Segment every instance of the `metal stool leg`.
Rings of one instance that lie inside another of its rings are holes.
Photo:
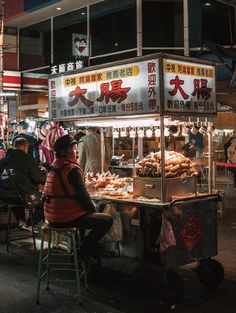
[[[81,262],[83,276],[84,280],[85,289],[88,291],[89,290],[88,283],[87,274],[87,270],[86,265],[84,261]]]
[[[7,240],[6,247],[6,251],[9,252],[10,241],[11,225],[11,208],[12,207],[8,206],[8,218],[7,233]]]
[[[41,240],[40,253],[39,257],[38,272],[37,289],[36,299],[36,303],[39,304],[40,291],[41,279],[42,268],[43,258],[44,252],[43,254],[44,242],[44,233],[42,233]]]
[[[34,227],[33,213],[32,208],[28,208],[29,212],[29,215],[31,223],[32,231],[31,230],[33,240],[34,250],[37,251],[35,236]]]
[[[46,279],[46,289],[49,290],[49,286],[50,272],[50,266],[51,250],[51,246],[52,236],[52,232],[50,229],[48,232],[48,242],[47,257],[46,272],[47,270]]]
[[[75,268],[76,280],[77,294],[80,305],[82,302],[81,294],[80,281],[80,277],[78,261],[77,251],[76,244],[75,234],[73,232],[72,235],[72,246],[74,258],[74,264]]]

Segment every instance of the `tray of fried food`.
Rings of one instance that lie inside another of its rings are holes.
[[[167,178],[182,177],[194,175],[196,172],[194,165],[189,158],[185,157],[183,154],[173,151],[165,151],[165,177]],[[137,163],[135,167],[137,176],[150,177],[161,177],[161,157],[160,151],[156,153],[151,153],[142,160]]]
[[[108,185],[113,181],[119,178],[119,176],[115,174],[111,174],[109,170],[108,172],[104,173],[87,173],[85,180],[86,185],[88,188],[93,187],[96,189],[100,188],[104,188]]]
[[[122,189],[118,189],[114,190],[115,189],[109,189],[111,190],[104,188],[106,189],[100,190],[99,190],[98,194],[101,196],[105,197],[109,197],[109,198],[111,197],[117,199],[125,199],[131,197],[131,195],[127,192]]]
[[[159,157],[157,153],[151,153],[148,155],[143,159],[138,162],[135,166],[136,174],[137,176],[154,177],[159,177],[160,175],[160,161]]]

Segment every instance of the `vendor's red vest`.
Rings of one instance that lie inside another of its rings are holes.
[[[59,223],[70,222],[78,218],[87,213],[82,207],[79,201],[75,198],[72,197],[75,196],[75,192],[73,186],[68,180],[68,175],[73,168],[77,168],[82,172],[81,168],[77,163],[67,159],[61,158],[63,159],[58,159],[53,162],[52,167],[57,169],[61,169],[61,175],[69,195],[68,199],[62,187],[57,173],[51,170],[48,175],[46,181],[44,189],[44,194],[46,198],[44,205],[44,211],[46,220],[52,223]]]

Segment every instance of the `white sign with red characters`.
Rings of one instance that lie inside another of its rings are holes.
[[[152,59],[143,61],[126,64],[103,69],[78,73],[71,75],[65,75],[50,77],[49,82],[50,118],[60,120],[93,116],[115,116],[160,113],[160,94],[159,71],[159,59]]]
[[[203,115],[216,114],[217,107],[216,106],[215,81],[215,70],[214,66],[174,60],[170,59],[163,59],[164,85],[164,113],[176,113],[186,115],[190,115],[193,113],[199,115]]]
[[[83,34],[80,34],[72,33],[72,55],[75,56],[79,56],[88,57],[89,55],[88,44],[87,40],[87,36]]]

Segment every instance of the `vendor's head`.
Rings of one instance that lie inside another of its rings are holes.
[[[29,127],[29,124],[27,122],[23,121],[21,121],[17,126],[17,130],[18,134],[26,133]]]
[[[18,150],[22,150],[23,151],[27,154],[29,149],[29,145],[28,141],[24,138],[17,138],[14,143],[14,148]]]
[[[78,153],[77,144],[82,141],[76,141],[74,137],[70,135],[65,135],[57,139],[54,145],[54,150],[56,154],[56,158],[66,158],[74,160],[77,160],[78,158]]]

